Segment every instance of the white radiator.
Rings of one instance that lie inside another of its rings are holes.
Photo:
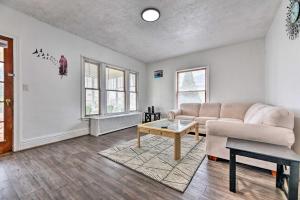
[[[142,119],[142,114],[140,113],[127,113],[129,114],[125,114],[110,116],[102,116],[94,117],[90,119],[91,131],[91,135],[98,136],[104,134],[131,127],[135,126],[141,123]]]

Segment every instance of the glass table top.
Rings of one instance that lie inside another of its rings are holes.
[[[155,121],[140,125],[143,127],[151,128],[162,129],[170,130],[172,131],[179,132],[183,131],[190,126],[195,123],[194,121],[190,120],[173,120],[164,119],[156,121]]]

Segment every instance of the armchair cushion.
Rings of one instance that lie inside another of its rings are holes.
[[[236,138],[240,139],[249,140],[268,143],[273,144],[286,146],[290,147],[294,144],[295,140],[294,134],[292,130],[285,128],[268,126],[264,125],[248,124],[236,123],[221,121],[207,121],[207,135],[211,135]]]

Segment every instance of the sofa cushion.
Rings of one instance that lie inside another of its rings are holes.
[[[294,114],[283,108],[279,107],[275,107],[275,108],[271,110],[267,113],[265,115],[263,123],[265,125],[287,128],[293,130],[294,128]]]
[[[177,109],[169,111],[168,116],[169,119],[176,119],[174,118],[178,115],[181,115],[181,110],[179,109],[175,110]]]
[[[245,116],[244,122],[247,124],[258,124],[272,126],[287,128],[292,129],[294,128],[294,114],[285,109],[280,107],[276,107],[268,105],[262,104],[254,104],[254,105],[250,107]]]
[[[290,147],[294,144],[295,140],[294,132],[292,130],[285,128],[277,127],[262,125],[251,124],[237,123],[217,121],[208,121],[206,125],[206,131],[208,135],[212,135],[224,137],[228,137],[247,140],[262,142]]]
[[[186,115],[198,117],[199,112],[201,105],[200,103],[185,103],[180,105],[181,113],[182,115]]]
[[[244,120],[245,113],[246,113],[249,108],[252,104],[248,103],[225,103],[221,105],[220,118],[230,118]]]
[[[263,111],[268,105],[260,103],[255,103],[257,104],[253,104],[247,111],[245,115],[244,122],[246,123],[257,124],[262,123],[262,115]]]
[[[239,119],[227,118],[219,118],[218,121],[223,122],[228,122],[239,123],[243,123],[243,121]]]
[[[174,118],[176,119],[183,120],[193,120],[196,118],[194,116],[184,115],[178,115]]]
[[[205,103],[201,104],[200,112],[199,113],[199,117],[214,117],[219,118],[220,114],[221,104],[219,103]]]
[[[205,125],[208,120],[218,120],[218,118],[216,117],[197,117],[196,116],[195,121],[199,123],[197,124],[204,125]]]

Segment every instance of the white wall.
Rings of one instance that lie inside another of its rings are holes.
[[[55,138],[65,138],[88,133],[88,123],[80,119],[81,114],[80,111],[81,101],[80,87],[81,80],[80,73],[80,59],[81,55],[97,60],[138,71],[140,80],[140,86],[141,108],[146,96],[145,73],[145,64],[121,54],[83,39],[76,36],[43,23],[21,13],[0,5],[0,34],[15,38],[16,47],[15,52],[15,71],[16,75],[15,96],[15,117],[16,121],[15,128],[15,149],[25,148],[40,144],[49,141],[55,141]],[[41,59],[37,59],[32,53],[37,48],[41,48],[58,57],[63,53],[69,61],[68,76],[61,78],[58,74],[58,69],[49,63]],[[22,91],[22,84],[28,85],[30,91]],[[21,142],[18,144],[18,138]]]
[[[266,37],[266,101],[272,104],[283,106],[295,112],[296,117],[295,122],[296,143],[293,148],[300,154],[300,53],[300,38],[293,40],[289,39],[286,32],[286,19],[287,7],[289,3],[289,0],[283,0],[281,5],[270,29]]]
[[[149,64],[147,65],[148,101],[148,105],[153,105],[158,107],[161,111],[165,113],[169,110],[175,108],[175,78],[176,70],[187,68],[206,66],[209,66],[210,92],[210,102],[252,102],[263,101],[265,92],[264,87],[264,42],[263,38],[258,40],[250,41],[243,43],[219,48],[206,51],[202,51],[169,59],[160,62]],[[164,71],[164,77],[160,79],[153,79],[153,72],[160,69]]]

